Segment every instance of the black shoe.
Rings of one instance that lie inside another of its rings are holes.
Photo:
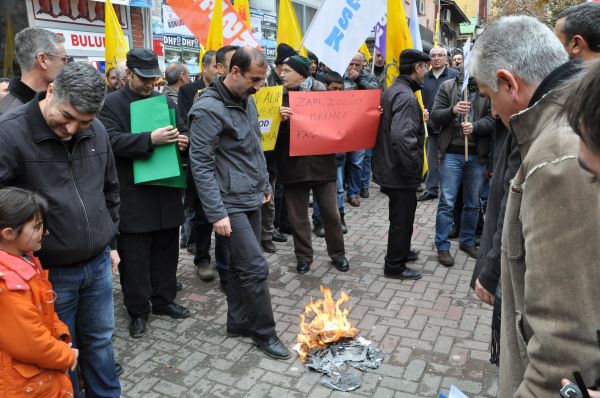
[[[182,283],[178,282],[176,284],[176,291],[180,291],[184,288],[183,287]]]
[[[309,261],[298,261],[297,264],[297,271],[299,274],[303,274],[307,273],[310,269],[311,262]]]
[[[124,372],[124,370],[121,364],[117,362],[115,362],[115,371],[117,376],[119,376],[123,374]]]
[[[431,194],[428,192],[426,192],[421,195],[417,197],[417,201],[425,201],[434,199],[438,197],[439,196]]]
[[[410,252],[408,257],[406,261],[410,262],[415,261],[418,259],[418,256],[420,252],[420,250],[416,250],[410,249]]]
[[[392,279],[409,280],[417,280],[422,278],[422,274],[418,271],[405,266],[395,269],[384,267],[384,277]]]
[[[196,250],[195,246],[190,246],[192,247],[187,247],[186,250],[189,254],[195,256],[196,254]]]
[[[262,240],[261,243],[261,245],[264,251],[268,253],[275,253],[277,250],[272,240]]]
[[[349,263],[345,256],[341,258],[332,260],[332,264],[336,267],[335,268],[341,272],[347,272],[349,269]]]
[[[251,337],[252,334],[250,330],[244,329],[230,329],[228,328],[226,333],[228,338],[247,337]]]
[[[315,224],[313,230],[313,231],[317,237],[323,238],[325,235],[324,226],[321,224]]]
[[[341,218],[341,227],[343,234],[346,234],[348,232],[348,228],[345,222],[344,216],[342,213]]]
[[[190,317],[190,311],[186,308],[173,302],[166,305],[162,305],[158,307],[153,307],[152,310],[153,314],[158,315],[165,315],[177,319],[182,319]]]
[[[263,339],[252,336],[252,339],[257,346],[267,355],[276,359],[287,359],[291,357],[291,353],[276,336],[271,338]]]
[[[132,317],[130,321],[129,328],[129,332],[131,337],[134,338],[140,338],[144,336],[146,329],[146,319],[143,317]]]
[[[454,223],[451,230],[449,233],[448,238],[450,239],[454,239],[458,238],[459,234],[459,227],[457,227]]]
[[[478,254],[479,249],[475,246],[459,246],[459,249],[463,251],[472,258],[476,259]]]
[[[369,192],[368,188],[361,188],[359,195],[362,198],[369,198]]]
[[[283,243],[288,241],[288,239],[286,235],[282,233],[277,229],[274,229],[273,233],[272,234],[272,239],[273,241]]]

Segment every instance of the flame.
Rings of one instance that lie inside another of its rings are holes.
[[[334,301],[332,297],[332,293],[330,289],[321,286],[320,289],[324,296],[324,299],[319,299],[315,301],[311,301],[300,315],[301,322],[300,325],[301,332],[297,337],[297,342],[300,346],[299,351],[300,358],[303,362],[312,350],[324,348],[328,345],[346,338],[353,338],[357,335],[358,330],[352,326],[351,322],[348,320],[349,308],[341,309],[342,305],[349,300],[349,296],[342,291],[338,300]],[[311,318],[311,314],[314,314],[309,322],[306,321]]]

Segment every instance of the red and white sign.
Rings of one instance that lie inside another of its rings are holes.
[[[81,0],[29,0],[31,5],[31,10],[34,20],[41,21],[59,22],[74,25],[78,25],[104,27],[105,13],[105,4],[103,1]],[[116,14],[120,24],[124,29],[128,29],[127,10],[127,6],[130,0],[115,0],[110,3],[112,3]],[[5,1],[0,1],[1,4]]]
[[[104,33],[87,32],[52,29],[47,29],[64,37],[65,39],[65,49],[67,54],[71,54],[75,51],[82,52],[80,51],[97,53],[99,52],[104,53],[105,49],[105,37]],[[127,35],[125,35],[126,40],[129,41]]]

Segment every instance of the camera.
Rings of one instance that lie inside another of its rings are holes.
[[[578,387],[578,386],[572,383],[568,383],[568,384],[562,387],[560,391],[560,397],[563,398],[583,398],[583,395],[581,391]]]

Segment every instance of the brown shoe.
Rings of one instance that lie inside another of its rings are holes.
[[[442,250],[438,250],[438,259],[439,263],[445,266],[449,267],[454,265],[454,259],[450,253],[449,251]]]
[[[469,257],[476,259],[478,254],[478,248],[475,246],[459,246],[459,249],[463,251],[469,255]]]
[[[351,206],[355,207],[359,207],[360,205],[360,201],[359,197],[351,197],[353,198],[348,198],[348,201]]]

